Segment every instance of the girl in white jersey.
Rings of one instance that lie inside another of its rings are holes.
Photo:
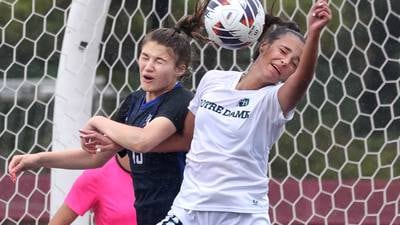
[[[194,133],[184,172],[184,179],[180,190],[168,215],[159,225],[181,224],[186,225],[265,225],[270,224],[268,213],[269,204],[267,195],[268,191],[267,163],[269,151],[281,134],[286,122],[292,118],[293,110],[304,94],[313,78],[321,32],[331,19],[331,13],[326,0],[319,0],[309,9],[307,39],[303,37],[292,23],[284,23],[278,17],[266,16],[265,35],[260,39],[254,61],[247,72],[221,71],[214,70],[207,72],[200,82],[195,96],[190,104],[187,122],[194,121]],[[273,29],[272,24],[278,25]]]

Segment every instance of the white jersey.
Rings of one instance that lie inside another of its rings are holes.
[[[267,172],[268,155],[271,148],[282,132],[285,124],[293,116],[291,111],[285,119],[278,101],[277,92],[281,85],[268,86],[258,90],[236,90],[235,88],[241,77],[241,73],[234,71],[219,71],[213,70],[205,74],[199,85],[195,96],[189,105],[189,109],[195,116],[195,129],[190,151],[187,155],[187,160],[184,172],[184,178],[181,189],[174,202],[175,206],[191,210],[204,211],[219,211],[245,213],[261,213],[268,212],[268,179]]]

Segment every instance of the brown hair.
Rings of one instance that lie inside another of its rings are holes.
[[[271,13],[265,15],[265,21],[263,29],[262,34],[258,40],[257,48],[253,56],[253,59],[257,58],[259,54],[258,48],[261,43],[266,41],[271,43],[280,38],[283,34],[291,33],[295,35],[304,42],[304,38],[301,33],[297,23],[290,21],[284,21],[279,17],[272,15],[272,11],[271,9]],[[204,27],[203,18],[204,12],[205,12],[210,1],[211,0],[199,0],[196,5],[196,9],[194,15],[189,15],[182,18],[177,24],[176,28],[182,29],[183,31],[191,37],[197,39],[201,41],[210,41],[200,33],[204,30],[201,29]],[[270,9],[274,8],[276,1],[275,1]]]
[[[202,17],[207,5],[210,0],[205,0],[203,1],[199,0],[196,4],[196,10],[194,15],[188,15],[181,18],[177,23],[174,28],[159,28],[148,33],[140,43],[140,52],[143,45],[150,41],[154,41],[166,47],[170,48],[173,52],[175,56],[176,60],[176,66],[184,65],[188,68],[191,61],[191,49],[190,42],[191,38],[193,38],[204,41],[205,40],[209,40],[199,33],[203,26]]]
[[[258,40],[258,43],[255,49],[255,51],[252,57],[254,61],[259,55],[259,47],[263,42],[272,43],[278,39],[282,36],[288,33],[294,34],[296,36],[303,42],[305,42],[305,40],[303,36],[300,32],[300,30],[296,22],[290,21],[284,21],[279,17],[266,14],[265,19],[265,23],[262,34]]]
[[[202,32],[204,27],[203,16],[205,11],[210,0],[200,0],[196,2],[195,11],[193,15],[188,15],[181,18],[177,23],[175,27],[176,30],[181,31],[182,31],[190,37],[202,41],[208,41],[208,39],[200,33]]]
[[[157,42],[159,44],[169,48],[172,50],[175,56],[176,66],[182,65],[182,64],[188,67],[191,60],[191,56],[190,39],[185,35],[179,32],[172,28],[159,28],[152,31],[145,36],[140,45],[140,52],[142,47],[142,46],[151,41]]]
[[[159,28],[149,33],[142,42],[142,45],[149,41],[156,41],[156,42],[172,49],[176,57],[176,64],[179,65],[183,64],[188,66],[191,61],[190,37],[196,39],[202,42],[209,41],[202,33],[204,28],[203,17],[210,0],[199,0],[196,4],[194,14],[182,17],[177,23],[174,28]],[[304,42],[304,38],[300,32],[298,25],[294,22],[288,21],[284,21],[279,17],[267,14],[265,16],[265,22],[262,34],[258,41],[257,47],[255,52],[253,55],[253,59],[257,58],[259,54],[259,45],[264,42],[271,43],[278,39],[284,34],[291,33],[297,36]]]

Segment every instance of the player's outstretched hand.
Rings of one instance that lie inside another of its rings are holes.
[[[8,169],[9,175],[10,175],[13,182],[15,183],[17,175],[21,172],[26,170],[33,169],[39,167],[38,162],[38,158],[40,157],[36,154],[26,154],[24,155],[17,155],[13,156],[10,163],[9,164]]]
[[[308,16],[308,31],[311,32],[318,32],[318,33],[328,24],[332,17],[331,11],[328,4],[327,0],[319,0],[310,8]]]
[[[111,139],[108,137],[98,132],[90,130],[81,129],[80,131],[79,129],[81,140],[81,145],[82,149],[83,149],[89,153],[94,154],[101,152],[110,151],[116,151],[122,149],[122,147],[120,146]]]

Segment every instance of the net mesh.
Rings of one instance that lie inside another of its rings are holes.
[[[303,100],[297,108],[293,120],[287,124],[285,131],[271,152],[269,168],[270,182],[270,216],[273,224],[400,224],[400,161],[399,157],[400,145],[400,29],[400,1],[394,0],[331,0],[330,4],[333,14],[333,20],[323,32],[316,76]],[[48,168],[25,172],[20,176],[16,184],[12,184],[6,172],[7,164],[14,154],[42,152],[51,150],[54,98],[54,91],[64,32],[71,1],[65,0],[42,1],[20,0],[1,0],[0,5],[0,196],[0,224],[46,224],[49,217],[50,180]],[[128,93],[139,87],[138,68],[135,58],[140,40],[148,31],[160,26],[171,26],[184,15],[193,11],[195,1],[174,0],[130,1],[113,0],[108,13],[96,73],[93,102],[93,114],[110,116],[115,113],[119,104]],[[244,70],[250,64],[253,48],[234,51],[219,49],[212,45],[204,45],[193,41],[194,58],[191,76],[184,81],[186,87],[194,91],[203,74],[209,69]],[[272,12],[284,18],[296,20],[302,29],[306,30],[306,14],[313,1],[289,1],[277,0]],[[273,1],[263,1],[264,5],[270,10]]]

